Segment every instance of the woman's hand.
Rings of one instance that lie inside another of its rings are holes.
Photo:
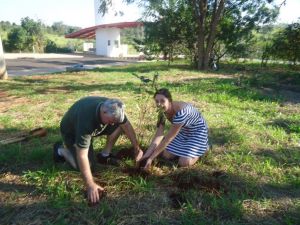
[[[149,171],[151,167],[152,163],[153,160],[150,158],[148,158],[146,163],[144,167],[142,168],[146,171]]]

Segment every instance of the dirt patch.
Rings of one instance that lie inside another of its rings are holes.
[[[177,187],[180,191],[171,192],[168,196],[171,201],[171,206],[175,209],[179,209],[186,203],[188,203],[188,200],[185,195],[186,191],[192,189],[196,190],[200,190],[211,193],[215,195],[220,197],[222,193],[227,193],[227,190],[224,185],[219,178],[227,175],[222,171],[213,171],[212,173],[208,174],[192,173],[188,171],[183,171],[169,176],[172,181],[172,187]]]
[[[187,199],[181,194],[183,193],[171,192],[173,193],[169,194],[169,199],[170,197],[172,207],[175,209],[180,209],[183,204],[187,203]]]
[[[32,195],[35,191],[35,187],[31,185],[24,184],[24,182],[22,182],[22,177],[18,175],[13,174],[9,172],[5,173],[0,176],[0,198],[2,203],[6,202],[7,203],[8,202],[12,204],[27,204],[29,200],[30,201],[34,201],[35,196],[34,198]]]
[[[117,158],[121,160],[122,159],[126,159],[126,158],[130,159],[134,159],[135,158],[134,149],[132,148],[124,148],[120,149],[116,154],[113,155]]]
[[[297,91],[297,93],[294,89],[292,90],[286,89],[280,88],[282,89],[275,89],[268,87],[263,87],[257,90],[264,95],[272,98],[276,98],[278,95],[282,97],[283,99],[283,106],[289,104],[300,104],[300,92]]]
[[[170,82],[179,82],[177,81],[189,82],[194,80],[198,80],[202,78],[213,78],[226,79],[230,79],[234,78],[234,76],[229,74],[222,74],[206,73],[202,73],[196,74],[191,76],[183,73],[179,73],[181,74],[175,74],[175,76],[170,76],[165,79],[166,80]]]
[[[50,88],[37,91],[41,94],[49,94],[64,93],[69,93],[73,92],[69,90],[65,87],[59,87],[55,88]]]
[[[30,102],[30,100],[26,98],[22,97],[13,96],[8,94],[8,93],[4,91],[0,91],[0,113],[2,113],[6,112],[11,108],[17,105],[24,105]]]
[[[142,168],[146,165],[147,159],[143,159],[143,160],[137,163],[134,167],[130,166],[125,166],[127,167],[123,169],[122,172],[128,174],[130,176],[140,176],[144,178],[148,177],[151,173],[150,171],[147,171]],[[126,152],[130,154],[130,151],[128,151]],[[124,152],[126,153],[125,150]]]
[[[184,191],[185,190],[194,189],[198,190],[200,189],[206,192],[209,192],[219,196],[223,193],[227,193],[227,189],[223,183],[222,183],[220,178],[224,177],[227,175],[222,171],[215,171],[210,174],[206,174],[204,175],[200,173],[190,173],[187,171],[183,171],[183,172],[175,174],[170,176],[173,182],[173,186],[175,186]]]
[[[138,169],[139,167],[140,169],[145,167],[147,162],[148,158],[146,158],[142,160],[138,163],[137,167],[138,165]]]
[[[122,172],[130,176],[140,176],[144,178],[146,178],[150,176],[151,174],[151,172],[147,171],[144,170],[138,167],[127,167],[123,169],[122,168]]]

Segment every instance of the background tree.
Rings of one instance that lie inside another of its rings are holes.
[[[51,40],[48,39],[46,43],[46,45],[44,51],[47,53],[56,53],[58,52],[58,48],[55,42]]]
[[[270,22],[278,15],[278,8],[269,4],[274,2],[274,0],[189,0],[193,6],[195,18],[198,24],[197,34],[198,58],[198,69],[207,69],[209,57],[213,52],[213,47],[218,39],[223,41],[228,50],[234,51],[233,47],[236,43],[241,42],[242,39],[249,37],[251,31],[259,24]]]
[[[197,62],[198,69],[207,69],[210,56],[212,55],[214,46],[216,45],[216,39],[221,31],[221,26],[226,18],[230,17],[231,29],[228,30],[234,35],[229,42],[229,40],[224,39],[224,45],[230,46],[229,43],[233,46],[232,41],[241,39],[239,38],[232,38],[237,35],[238,30],[240,37],[241,37],[259,24],[266,23],[275,18],[278,13],[278,8],[272,4],[275,0],[176,0],[137,0],[146,7],[146,11],[145,16],[150,16],[154,23],[169,15],[174,15],[176,12],[165,14],[164,9],[171,4],[177,7],[169,7],[169,9],[178,9],[178,5],[185,5],[185,8],[190,10],[193,16],[193,26],[188,28],[195,33],[190,33],[191,36],[196,36],[196,43],[189,43],[190,50],[196,47],[196,52],[195,59]],[[111,0],[98,0],[101,2],[99,10],[100,12],[105,13],[111,4]],[[175,20],[173,24],[175,25],[178,18],[173,17]],[[135,0],[127,0],[129,3]],[[180,29],[184,27],[179,27]]]
[[[56,33],[60,35],[65,35],[67,32],[69,28],[69,27],[63,24],[63,22],[54,22],[52,26],[51,27],[54,33]]]
[[[166,15],[156,22],[150,23],[145,23],[145,42],[149,45],[154,45],[157,43],[158,49],[157,47],[158,55],[161,51],[164,55],[164,59],[169,59],[169,62],[172,61],[177,47],[181,44],[180,35],[180,27],[177,18],[174,18],[175,14],[173,13],[175,9],[161,9],[161,14]]]
[[[21,19],[21,26],[27,33],[27,48],[32,49],[34,53],[35,51],[39,52],[43,52],[44,46],[44,33],[43,26],[40,20],[36,21],[33,20],[28,17]]]
[[[6,42],[5,42],[4,46],[7,51],[18,51],[20,52],[26,49],[27,39],[27,34],[26,30],[21,27],[15,27],[17,28],[13,28],[8,34],[7,37],[8,41]]]
[[[286,28],[279,32],[277,34],[274,38],[272,46],[272,54],[275,58],[290,61],[295,65],[296,65],[297,61],[300,61],[300,23],[295,23],[288,25]]]
[[[67,25],[60,21],[61,22],[54,22],[51,27],[51,28],[53,32],[54,33],[60,35],[64,35],[70,33],[75,32],[81,29],[80,27],[76,27]]]

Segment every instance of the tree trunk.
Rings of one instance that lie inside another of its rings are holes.
[[[206,30],[205,27],[207,16],[208,5],[207,0],[193,0],[193,5],[195,10],[194,12],[197,19],[197,21],[199,28],[197,43],[198,51],[198,69],[200,70],[204,70],[208,69],[209,59],[209,57],[212,51],[213,45],[216,35],[217,31],[217,27],[219,23],[222,14],[224,10],[225,4],[225,0],[215,0],[209,30]],[[207,40],[206,38],[205,38],[207,35],[208,34]]]
[[[4,53],[2,43],[1,36],[0,38],[0,81],[1,79],[3,80],[8,78],[8,74],[7,73],[5,61],[4,57]]]
[[[197,23],[199,27],[198,38],[197,37],[198,58],[197,67],[199,70],[203,69],[203,63],[205,48],[205,32],[206,34],[205,25],[205,21],[207,13],[207,0],[193,0],[194,9],[195,16],[197,19]]]
[[[225,1],[226,0],[215,0],[211,23],[210,24],[210,28],[208,37],[207,41],[207,45],[204,57],[203,65],[203,69],[205,70],[208,69],[209,58],[212,51],[214,41],[216,36],[217,30],[217,25],[218,25],[222,14],[224,9]]]

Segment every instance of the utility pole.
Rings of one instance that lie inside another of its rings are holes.
[[[0,81],[1,79],[3,80],[8,78],[7,70],[6,69],[6,65],[4,57],[4,53],[3,49],[1,35],[0,37]]]

